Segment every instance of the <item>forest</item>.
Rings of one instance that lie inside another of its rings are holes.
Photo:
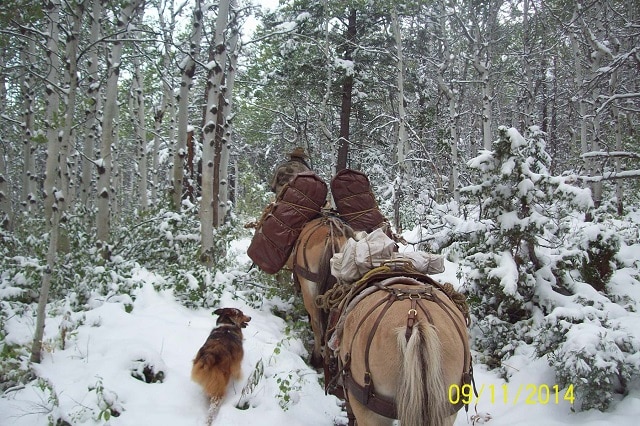
[[[296,147],[304,147],[312,169],[328,183],[337,172],[350,167],[369,176],[378,205],[407,249],[442,254],[448,262],[446,277],[467,297],[472,313],[471,337],[475,363],[508,382],[524,358],[542,363],[560,389],[576,389],[570,412],[610,411],[626,401],[640,401],[640,78],[640,4],[634,0],[281,0],[265,7],[251,0],[3,0],[0,11],[0,408],[26,389],[36,389],[47,402],[43,424],[93,424],[121,412],[99,379],[90,390],[95,400],[88,411],[71,415],[42,364],[80,339],[91,312],[115,303],[128,313],[138,311],[137,300],[148,300],[147,284],[197,315],[230,301],[285,320],[288,343],[311,338],[303,307],[285,273],[270,275],[251,267],[241,249],[254,233],[245,225],[256,220],[274,197],[269,186],[275,167]],[[272,375],[284,412],[296,380]],[[249,377],[260,384],[260,360]]]

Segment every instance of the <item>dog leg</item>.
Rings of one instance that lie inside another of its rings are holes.
[[[216,397],[212,397],[210,400],[210,404],[208,412],[207,420],[207,424],[208,426],[212,426],[214,421],[216,418],[219,412],[222,400],[222,398]]]

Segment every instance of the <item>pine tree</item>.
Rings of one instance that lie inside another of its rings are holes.
[[[475,301],[475,312],[481,323],[503,329],[500,339],[487,338],[477,343],[491,355],[497,355],[510,339],[520,339],[519,324],[530,319],[536,307],[546,309],[546,298],[538,296],[547,288],[540,288],[541,273],[545,276],[554,291],[567,292],[561,279],[561,271],[553,271],[558,267],[547,257],[540,256],[540,240],[561,240],[566,229],[559,226],[562,216],[561,206],[567,202],[584,209],[591,207],[589,192],[566,184],[565,178],[549,176],[550,157],[545,150],[544,134],[537,128],[531,127],[527,139],[513,128],[499,127],[499,137],[493,144],[491,151],[482,151],[479,156],[469,161],[467,166],[479,172],[480,183],[462,188],[461,193],[469,200],[476,198],[479,203],[478,224],[471,233],[462,233],[463,228],[468,228],[468,224],[459,227],[459,236],[465,240],[463,266],[469,270],[470,293]]]

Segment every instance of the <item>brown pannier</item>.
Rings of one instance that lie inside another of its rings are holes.
[[[349,169],[343,169],[336,174],[330,183],[333,198],[340,216],[356,231],[364,231],[369,232],[385,225],[387,221],[380,211],[371,188],[369,180],[367,176],[361,172]]]
[[[275,274],[283,267],[289,257],[302,228],[306,223],[320,214],[321,208],[325,205],[328,190],[325,182],[312,171],[297,174],[279,193],[276,202],[267,207],[260,220],[253,238],[247,252],[252,261],[263,271],[270,274]]]

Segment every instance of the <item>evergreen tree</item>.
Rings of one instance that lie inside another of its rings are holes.
[[[474,311],[480,322],[480,328],[485,325],[504,330],[499,339],[480,337],[477,345],[491,356],[497,357],[511,339],[520,340],[523,336],[522,324],[532,318],[534,312],[551,308],[546,297],[539,296],[549,289],[541,287],[541,273],[550,280],[551,291],[566,292],[565,283],[561,280],[562,273],[550,258],[541,256],[539,249],[542,241],[562,241],[567,229],[559,226],[563,218],[562,206],[568,203],[583,209],[591,207],[589,193],[566,184],[564,178],[549,176],[548,171],[550,158],[546,151],[542,132],[533,126],[526,139],[513,128],[499,127],[499,137],[493,144],[493,150],[481,152],[479,156],[469,161],[468,166],[478,172],[479,183],[462,188],[461,193],[470,202],[475,198],[478,203],[478,226],[470,233],[463,232],[467,225],[458,226],[459,237],[463,240],[464,267],[468,269],[469,291],[474,301]]]

